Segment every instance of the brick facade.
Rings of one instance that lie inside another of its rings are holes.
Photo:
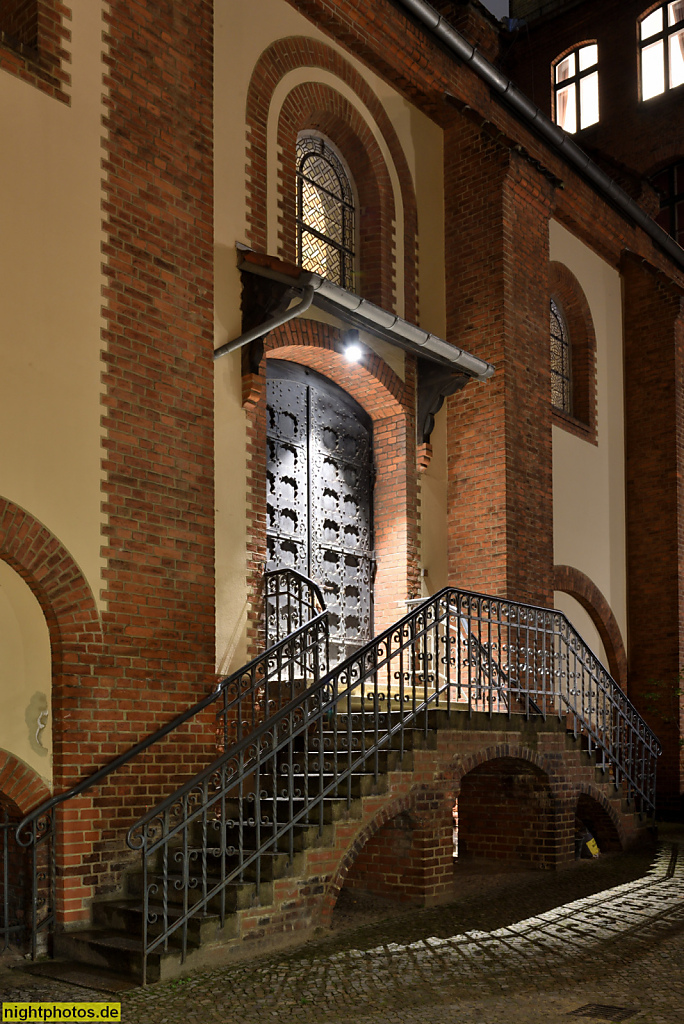
[[[358,293],[394,310],[403,278],[405,318],[419,320],[417,187],[392,119],[359,67],[382,77],[444,132],[446,339],[496,365],[488,385],[470,385],[447,400],[446,497],[448,576],[453,585],[550,607],[554,588],[571,593],[591,613],[615,674],[666,746],[658,776],[664,810],[680,810],[684,586],[682,578],[682,292],[684,277],[643,233],[611,207],[553,151],[492,98],[490,90],[390,0],[288,0],[336,43],[296,35],[271,42],[256,59],[246,94],[246,149],[238,142],[234,159],[245,162],[248,241],[262,256],[275,233],[279,261],[296,260],[294,151],[298,131],[319,130],[340,148],[357,185],[360,210]],[[0,503],[0,555],[23,576],[41,603],[50,631],[54,670],[55,788],[63,792],[197,700],[214,682],[215,602],[213,416],[214,345],[213,12],[210,0],[107,0],[104,30],[103,253],[103,575],[102,614],[73,558],[47,528],[9,500]],[[412,769],[393,773],[388,793],[365,796],[359,819],[336,823],[331,850],[306,850],[302,872],[274,883],[274,912],[252,907],[242,913],[241,936],[273,935],[328,920],[344,882],[428,903],[445,897],[451,868],[451,809],[458,798],[462,848],[477,857],[525,860],[547,869],[572,859],[575,815],[591,822],[606,842],[630,843],[638,827],[560,726],[541,730],[533,742],[524,727],[460,724],[438,732],[435,749],[417,751]],[[571,326],[578,404],[564,428],[596,445],[596,341],[586,301],[569,269],[549,262],[549,221],[552,216],[622,275],[624,285],[629,633],[629,662],[612,610],[594,583],[571,567],[553,565],[552,424],[560,420],[550,403],[549,296],[555,295]],[[355,366],[342,360],[339,329],[307,318],[293,320],[269,334],[258,367],[243,361],[247,448],[247,520],[248,648],[259,648],[261,580],[266,556],[265,368],[269,356],[308,365],[343,387],[373,419],[375,463],[376,631],[389,626],[420,591],[415,360],[407,355],[403,380],[374,352]],[[213,715],[207,712],[88,795],[69,802],[61,813],[59,925],[85,923],[92,897],[116,891],[129,856],[123,840],[134,819],[215,755]],[[63,44],[69,11],[54,0],[19,6],[8,10],[0,58],[3,68],[67,102]],[[604,121],[586,140],[597,145],[619,120],[629,61],[613,75],[601,56]],[[467,4],[443,3],[438,6],[494,58],[498,43],[493,23]],[[572,43],[561,23],[540,22],[534,93],[550,97],[548,55]],[[285,94],[276,124],[277,154],[269,151],[267,132],[274,94],[288,72],[306,68],[313,77]],[[613,47],[634,49],[634,8],[610,2]],[[0,762],[0,791],[31,804],[45,795]],[[636,110],[635,170],[648,170],[644,113]],[[277,160],[277,225],[267,223],[267,171]],[[611,159],[635,195],[642,191],[616,142]],[[651,162],[670,159],[675,144],[664,130]],[[403,267],[396,264],[398,197],[403,209]],[[608,49],[607,23],[591,31],[603,51]],[[26,53],[34,37],[51,70]],[[514,46],[510,64],[521,77],[524,69]],[[665,123],[655,102],[651,131]],[[355,100],[328,84],[332,75]]]
[[[665,748],[658,767],[659,794],[664,811],[679,813],[679,795],[682,790],[682,673],[684,669],[684,603],[682,493],[684,438],[684,412],[682,386],[684,371],[684,320],[682,316],[682,292],[646,264],[631,256],[626,256],[622,270],[625,283],[625,386],[627,537],[630,657],[629,696],[650,723]]]
[[[547,182],[509,151],[467,122],[459,121],[447,132],[445,152],[446,232],[451,243],[447,249],[448,336],[496,366],[496,374],[485,387],[471,387],[448,401],[448,530],[449,578],[455,585],[544,605],[551,604],[552,545],[550,361],[548,335],[548,223],[550,196]],[[539,281],[539,289],[529,289],[529,280]],[[535,466],[532,479],[528,467]]]
[[[111,0],[106,11],[104,183],[105,260],[103,414],[106,609],[100,618],[91,606],[74,615],[71,629],[79,632],[76,649],[65,648],[68,670],[74,674],[72,689],[63,688],[71,722],[60,726],[60,690],[55,703],[55,787],[61,791],[113,759],[206,693],[214,675],[213,491],[213,275],[208,255],[212,244],[212,11],[205,0],[186,5],[180,18],[174,4],[127,3]],[[60,921],[66,925],[86,919],[90,897],[119,886],[121,864],[126,861],[125,831],[139,813],[202,764],[214,751],[213,716],[204,716],[112,778],[106,786],[70,801],[59,814],[62,832],[58,898]],[[72,580],[67,591],[58,591],[54,603],[79,600]],[[25,575],[31,568],[18,558],[13,564]]]

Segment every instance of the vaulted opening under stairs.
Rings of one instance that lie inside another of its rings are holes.
[[[562,613],[448,588],[429,598],[331,670],[329,617],[320,589],[295,570],[278,570],[265,575],[265,650],[204,699],[100,771],[29,815],[18,830],[22,843],[45,867],[29,925],[34,956],[37,934],[50,936],[51,948],[59,957],[144,984],[226,959],[246,949],[292,943],[329,926],[340,892],[369,889],[389,899],[431,907],[447,899],[454,886],[454,804],[458,798],[458,865],[477,857],[488,863],[516,862],[548,870],[575,860],[575,819],[584,816],[599,833],[625,846],[637,840],[651,820],[655,804],[655,765],[660,749],[656,738]],[[53,871],[70,840],[56,805],[84,796],[93,801],[103,785],[143,770],[145,752],[213,713],[218,727],[217,758],[141,815],[107,823],[113,854],[124,867],[105,898],[94,898],[88,927],[60,928],[54,912],[72,880]]]

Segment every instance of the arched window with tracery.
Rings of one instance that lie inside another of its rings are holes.
[[[568,329],[563,314],[552,297],[550,303],[550,336],[551,358],[551,391],[552,405],[569,415],[573,414],[572,389],[571,344]]]
[[[319,135],[301,133],[297,140],[296,154],[297,182],[297,238],[298,260],[301,266],[345,288],[352,287],[355,252],[355,210],[354,195],[350,177],[340,158],[329,143]]]

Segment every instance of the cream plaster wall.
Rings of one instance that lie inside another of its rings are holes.
[[[0,708],[0,749],[8,751],[34,769],[47,785],[51,787],[52,771],[51,678],[51,655],[49,633],[40,605],[23,579],[5,561],[0,561]]]
[[[556,564],[566,564],[582,571],[593,581],[611,606],[626,646],[626,580],[622,315],[620,274],[559,224],[552,220],[550,227],[550,258],[566,265],[576,277],[583,289],[590,308],[597,340],[597,422],[598,446],[594,446],[558,427],[553,426],[553,476],[554,556]],[[575,601],[570,606],[559,605],[582,633]]]
[[[444,337],[446,320],[444,282],[443,166],[442,131],[383,80],[370,71],[283,0],[259,0],[259,17],[255,17],[254,0],[215,0],[215,220],[216,317],[215,338],[216,347],[241,334],[240,276],[236,266],[235,243],[247,241],[245,192],[246,138],[245,114],[247,94],[253,68],[261,53],[276,39],[294,35],[309,36],[335,48],[360,72],[383,104],[397,132],[416,186],[420,245],[419,277],[421,326]],[[246,419],[240,400],[240,353],[233,353],[216,361],[217,617],[217,663],[221,672],[238,667],[244,660],[246,529],[247,500],[245,471]],[[267,202],[269,249],[277,253],[277,217],[275,128],[279,109],[288,91],[302,80],[326,81],[347,97],[368,120],[387,161],[394,188],[397,213],[396,237],[397,295],[400,313],[403,309],[403,211],[397,173],[377,126],[349,87],[323,70],[312,68],[291,73],[278,88],[270,111],[268,164],[269,190]],[[368,336],[362,339],[403,376],[403,352]],[[309,315],[330,323],[318,310]]]
[[[101,589],[100,397],[101,387],[101,231],[102,41],[102,6],[100,0],[74,3],[71,23],[71,107],[61,103],[8,73],[0,70],[0,291],[2,372],[0,376],[0,434],[3,443],[0,464],[0,494],[27,510],[59,538],[84,572],[97,600]]]
[[[605,667],[609,667],[604,645],[596,628],[591,618],[582,606],[571,596],[562,592],[554,591],[554,607],[565,614],[587,645],[599,659]]]

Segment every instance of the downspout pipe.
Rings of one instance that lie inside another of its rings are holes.
[[[609,202],[645,232],[655,243],[680,269],[684,271],[684,251],[617,183],[601,170],[561,127],[550,120],[512,81],[496,68],[425,0],[394,0],[409,11],[421,22],[462,62],[469,67],[525,121],[555,149],[565,161],[584,175]]]
[[[312,304],[315,292],[314,285],[306,285],[303,289],[300,302],[281,313],[242,334],[237,338],[221,346],[214,350],[214,360],[226,354],[241,348],[258,338],[263,337],[271,331],[306,312]]]

